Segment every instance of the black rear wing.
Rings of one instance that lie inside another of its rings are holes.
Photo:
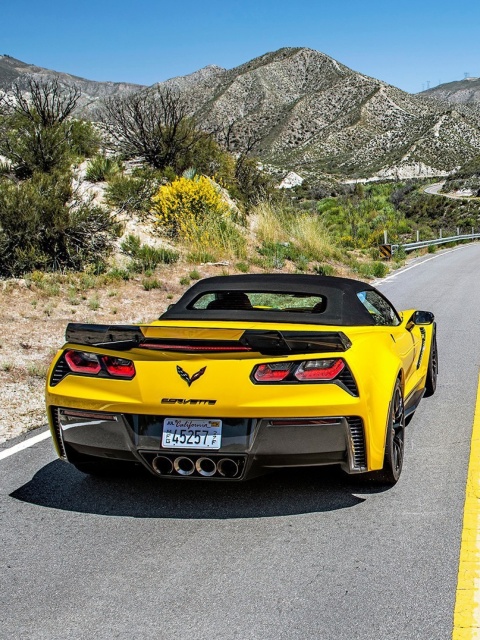
[[[242,333],[238,340],[215,339],[171,337],[173,326],[168,325],[170,337],[148,337],[143,333],[141,325],[111,325],[68,323],[65,336],[67,342],[84,346],[93,346],[111,350],[126,351],[135,348],[140,348],[161,351],[175,351],[185,353],[257,352],[263,355],[284,355],[329,352],[344,352],[352,346],[349,338],[341,331],[295,331],[235,329]],[[196,329],[203,335],[206,327],[189,327],[190,333]],[[186,327],[178,327],[179,334],[184,333]],[[210,332],[223,331],[226,329],[209,329]],[[162,326],[156,325],[153,327],[161,332]]]

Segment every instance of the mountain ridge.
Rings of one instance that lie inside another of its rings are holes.
[[[412,95],[384,82],[355,71],[323,53],[305,47],[286,47],[260,56],[231,69],[210,65],[185,76],[181,76],[151,85],[155,87],[167,86],[175,89],[188,101],[192,112],[205,129],[216,132],[219,138],[227,136],[232,151],[240,152],[248,146],[266,163],[286,171],[292,170],[308,178],[327,173],[342,178],[362,178],[366,177],[403,178],[447,175],[480,153],[480,112],[464,104],[453,105],[422,94]],[[103,83],[43,69],[6,56],[0,56],[0,88],[6,89],[13,75],[20,81],[29,73],[42,78],[54,77],[67,84],[76,84],[83,91],[82,106],[84,115],[104,97],[150,89],[129,83]]]

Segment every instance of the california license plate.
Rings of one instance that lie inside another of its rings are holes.
[[[222,420],[203,419],[165,418],[164,422],[162,438],[162,448],[169,448],[208,449],[219,449],[221,445],[222,425]]]

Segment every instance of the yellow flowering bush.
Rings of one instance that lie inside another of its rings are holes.
[[[204,176],[196,176],[192,179],[180,177],[169,184],[162,186],[153,198],[153,209],[156,214],[157,222],[173,236],[188,240],[197,234],[199,228],[203,226],[208,218],[222,218],[228,215],[229,211],[228,207],[222,198],[219,188],[210,180]]]

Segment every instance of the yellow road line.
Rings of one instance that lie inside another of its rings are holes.
[[[452,640],[480,640],[480,378],[479,383],[473,427],[469,463],[464,510],[464,515],[457,586]]]

